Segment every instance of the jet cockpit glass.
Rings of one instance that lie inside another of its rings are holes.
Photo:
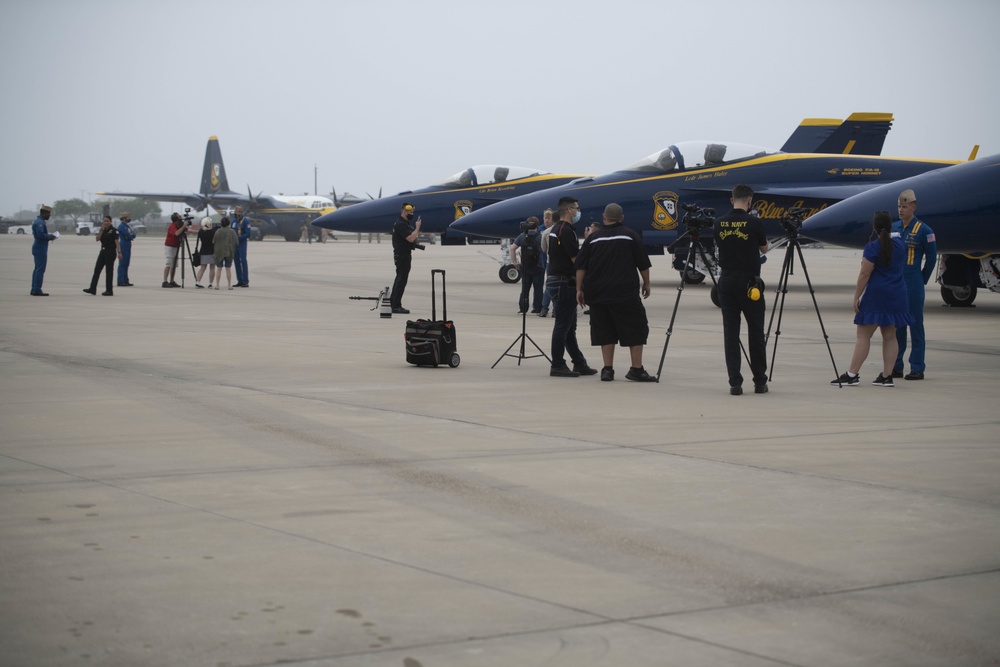
[[[751,158],[778,153],[778,151],[754,145],[730,142],[688,141],[674,145],[653,154],[626,168],[627,171],[636,171],[654,173],[665,173],[723,165]]]
[[[496,165],[478,165],[463,170],[445,180],[441,185],[447,187],[465,187],[486,186],[548,173],[541,170],[523,167]]]

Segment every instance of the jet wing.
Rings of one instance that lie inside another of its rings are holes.
[[[204,210],[208,204],[217,209],[223,209],[240,205],[246,207],[250,201],[248,196],[237,193],[218,193],[208,196],[197,193],[166,193],[144,192],[98,192],[94,194],[105,196],[135,198],[163,202],[170,202],[183,203],[199,211]]]

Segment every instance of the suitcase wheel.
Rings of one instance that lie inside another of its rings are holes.
[[[449,367],[454,368],[459,366],[461,360],[459,354],[456,352],[452,353],[451,357],[448,362]]]

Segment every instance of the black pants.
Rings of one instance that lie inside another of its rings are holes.
[[[102,250],[99,254],[96,263],[90,287],[91,291],[95,292],[102,268],[105,272],[106,282],[106,292],[110,293],[113,291],[112,282],[113,266],[117,256],[117,252],[113,250],[109,251]]]
[[[394,259],[396,270],[396,276],[392,288],[390,298],[390,304],[393,309],[403,308],[401,301],[408,282],[408,276],[411,268],[412,258],[411,253],[400,254],[394,254]]]
[[[724,273],[719,280],[719,297],[723,318],[725,356],[730,387],[742,387],[740,336],[741,315],[746,319],[748,328],[748,350],[754,385],[759,385],[767,382],[766,346],[764,336],[765,302],[763,294],[758,302],[751,300],[747,292],[753,276],[740,274],[728,274]]]

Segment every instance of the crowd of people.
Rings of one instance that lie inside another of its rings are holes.
[[[510,259],[522,276],[517,312],[545,317],[553,312],[550,376],[571,378],[599,374],[602,381],[615,380],[614,358],[616,346],[629,348],[629,381],[657,382],[643,367],[643,351],[650,330],[643,300],[650,296],[650,261],[640,234],[623,225],[624,211],[618,203],[607,203],[600,222],[590,225],[581,244],[575,225],[582,219],[579,200],[563,196],[554,209],[544,210],[541,224],[535,216],[528,219],[510,247]],[[850,365],[832,384],[856,387],[876,329],[882,337],[882,369],[872,384],[882,388],[894,386],[893,379],[922,380],[925,372],[924,287],[935,270],[936,243],[933,231],[916,217],[916,194],[908,188],[898,197],[898,221],[882,210],[874,214],[872,239],[864,249],[854,297],[856,341]],[[768,393],[764,324],[766,305],[759,271],[769,246],[762,222],[753,209],[753,188],[740,184],[731,191],[731,211],[714,221],[713,232],[719,267],[718,296],[722,314],[724,352],[730,395],[743,394],[741,320],[747,322],[749,363],[755,394]],[[252,228],[239,206],[231,220],[224,216],[217,227],[208,216],[198,223],[174,212],[164,240],[163,288],[179,287],[174,278],[182,250],[190,253],[186,233],[197,232],[191,263],[195,268],[195,287],[200,289],[207,268],[209,289],[220,289],[224,268],[228,290],[234,289],[232,270],[235,265],[236,287],[249,288],[247,245]],[[94,295],[103,270],[105,277],[104,296],[113,296],[113,286],[130,287],[131,242],[136,238],[128,211],[122,213],[117,228],[106,215],[96,236],[100,249],[87,293]],[[411,203],[404,203],[391,234],[396,277],[390,295],[392,313],[409,314],[402,302],[420,232],[421,220]],[[32,225],[34,266],[30,295],[49,296],[42,289],[49,244],[60,236],[47,230],[53,208],[45,205]],[[578,308],[589,308],[591,345],[601,349],[602,370],[590,367],[577,339]],[[910,373],[903,374],[908,335]],[[119,261],[116,283],[112,282],[114,262]]]

